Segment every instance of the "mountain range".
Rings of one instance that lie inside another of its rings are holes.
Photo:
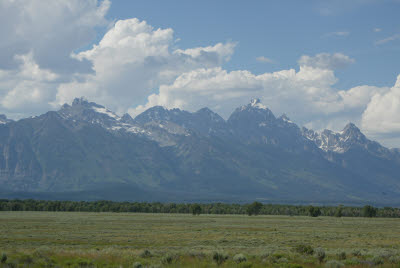
[[[349,123],[340,133],[327,130],[318,132],[298,126],[285,115],[277,117],[257,99],[236,109],[227,121],[206,107],[193,113],[178,109],[168,109],[158,106],[153,107],[133,118],[128,114],[120,116],[100,105],[78,97],[70,104],[65,104],[57,111],[50,111],[42,115],[13,121],[0,114],[0,198],[28,198],[72,200],[95,200],[102,199],[136,201],[217,202],[247,202],[256,200],[267,203],[363,204],[388,205],[400,205],[400,150],[386,148],[366,137],[355,124]]]

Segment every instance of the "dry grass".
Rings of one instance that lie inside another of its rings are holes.
[[[337,259],[337,253],[345,252],[348,258],[339,262],[357,267],[361,264],[366,265],[381,257],[389,268],[390,260],[400,260],[400,219],[366,218],[356,218],[265,216],[252,217],[240,215],[205,215],[195,216],[184,214],[87,213],[67,212],[0,212],[0,254],[5,251],[9,258],[8,262],[20,262],[22,256],[32,256],[33,260],[31,267],[40,267],[48,265],[74,266],[130,266],[136,262],[146,265],[165,265],[160,261],[168,254],[174,257],[169,266],[185,266],[208,267],[213,264],[212,255],[215,251],[223,251],[231,257],[222,265],[229,266],[236,265],[258,267],[273,266],[290,267],[291,263],[297,263],[309,267],[318,267],[318,262],[315,256],[304,256],[295,252],[294,247],[300,244],[309,245],[314,248],[321,247],[326,251],[327,260]],[[233,255],[240,253],[247,257],[248,261],[238,264],[232,260]],[[142,253],[147,248],[151,253],[152,257],[143,257]],[[360,252],[362,256],[353,256],[352,252]]]

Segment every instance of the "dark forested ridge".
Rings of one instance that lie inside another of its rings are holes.
[[[191,213],[196,214],[238,214],[261,215],[279,215],[302,216],[324,216],[347,217],[377,217],[400,218],[400,209],[391,207],[377,208],[367,205],[363,207],[335,206],[314,206],[263,204],[256,202],[249,204],[206,203],[165,203],[155,202],[151,203],[145,202],[129,202],[95,201],[91,202],[81,201],[57,201],[35,200],[30,199],[26,200],[5,200],[0,200],[0,211],[40,211],[63,212],[113,212],[120,213],[124,212],[143,213],[176,213],[187,214]],[[259,212],[255,213],[249,213],[249,209],[255,205],[260,204]],[[314,214],[316,210],[320,213]],[[194,207],[196,211],[193,211]]]

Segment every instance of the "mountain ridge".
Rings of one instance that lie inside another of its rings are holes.
[[[205,107],[193,113],[178,109],[167,109],[160,106],[152,107],[134,118],[127,114],[120,116],[100,105],[78,97],[70,104],[65,104],[57,111],[49,112],[39,116],[0,124],[0,186],[3,191],[0,195],[6,197],[20,192],[34,194],[67,193],[90,192],[90,198],[110,197],[106,190],[109,185],[125,185],[132,189],[132,197],[125,190],[123,195],[111,195],[118,199],[135,200],[147,196],[152,200],[171,200],[171,194],[177,200],[216,200],[219,196],[228,201],[249,200],[263,200],[271,202],[282,200],[297,202],[334,202],[351,203],[370,202],[386,204],[400,203],[400,150],[386,148],[366,137],[354,124],[350,123],[340,132],[326,130],[319,132],[299,127],[284,114],[277,117],[256,98],[248,104],[237,108],[227,120]]]

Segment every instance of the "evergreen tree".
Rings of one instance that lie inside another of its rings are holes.
[[[343,215],[343,207],[344,206],[340,205],[336,208],[335,215],[333,216],[338,217],[342,217]]]
[[[363,217],[376,217],[377,211],[377,209],[372,206],[368,205],[367,205],[363,207],[362,213]]]
[[[193,204],[190,209],[192,214],[195,215],[200,215],[202,211],[202,209],[200,205],[198,204]]]
[[[248,206],[247,210],[247,214],[250,216],[255,215],[259,215],[260,212],[263,206],[262,203],[258,202],[254,202]]]
[[[312,206],[309,206],[308,208],[308,212],[309,216],[313,217],[317,217],[321,215],[321,211],[320,208]]]

